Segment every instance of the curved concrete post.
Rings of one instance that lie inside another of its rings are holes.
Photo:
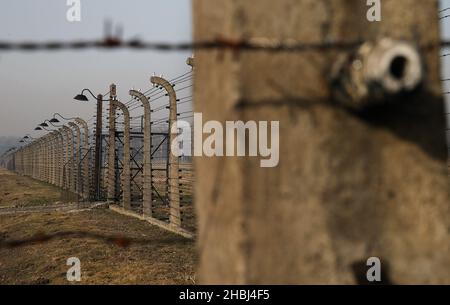
[[[56,129],[53,133],[53,152],[54,156],[53,165],[53,183],[54,185],[59,187],[59,181],[60,161],[60,143],[61,133],[57,130]]]
[[[47,162],[46,169],[47,177],[46,182],[50,184],[53,184],[53,172],[54,168],[53,165],[54,153],[53,155],[54,147],[54,140],[53,136],[54,136],[53,132],[51,132],[47,135],[46,146],[46,152]]]
[[[24,175],[24,150],[23,146],[20,150],[20,171],[21,175]]]
[[[48,183],[49,181],[49,136],[48,134],[44,136],[43,147],[43,181]]]
[[[35,155],[36,141],[34,141],[30,147],[30,153],[29,151],[30,156],[31,168],[30,167],[31,173],[31,177],[34,178],[35,178],[35,171],[36,167],[35,160]]]
[[[21,154],[22,174],[25,175],[26,175],[26,157],[27,149],[26,145],[21,148],[22,151]]]
[[[25,175],[25,147],[22,147],[21,150],[20,154],[21,172],[22,175]]]
[[[81,156],[80,158],[81,152],[80,154],[81,148],[81,131],[80,127],[76,124],[72,122],[70,122],[67,124],[75,130],[75,135],[74,133],[76,140],[73,142],[75,143],[74,158],[73,176],[74,182],[74,189],[77,194],[80,194],[81,187],[80,184],[80,180],[81,171],[80,164]]]
[[[21,152],[21,167],[22,175],[26,175],[26,147],[22,147]]]
[[[52,168],[53,156],[53,134],[51,133],[49,133],[47,137],[47,143],[46,147],[47,151],[46,153],[47,161],[46,169],[47,173],[46,182],[50,184],[52,183],[53,167]]]
[[[42,138],[40,138],[37,144],[36,151],[35,150],[36,157],[35,155],[36,161],[36,178],[39,180],[41,180],[42,164],[41,152],[42,148],[41,149],[42,143]]]
[[[43,141],[42,136],[41,139],[39,141],[36,151],[37,169],[37,178],[38,180],[42,180],[42,159],[42,145]]]
[[[47,136],[46,143],[46,155],[45,153],[46,159],[46,179],[45,181],[50,184],[51,184],[52,174],[52,156],[53,158],[52,151],[53,138],[51,133],[50,132]]]
[[[63,186],[63,171],[62,169],[64,165],[63,156],[64,148],[63,150],[64,144],[64,135],[62,129],[58,129],[60,130],[55,130],[55,145],[56,145],[54,149],[55,153],[55,185],[62,188]]]
[[[24,175],[25,175],[25,147],[23,147],[22,146],[20,155],[21,169],[21,174]]]
[[[51,146],[50,148],[51,140],[50,134],[48,134],[45,136],[44,145],[44,182],[49,183],[50,179],[50,165],[49,167],[50,161],[50,154]]]
[[[32,148],[31,149],[32,167],[32,177],[35,179],[37,179],[37,174],[38,164],[37,166],[36,152],[38,147],[39,139],[37,139],[33,144]]]
[[[117,100],[111,100],[110,106],[118,107],[123,113],[124,117],[124,134],[123,141],[124,145],[123,150],[123,168],[121,180],[122,184],[122,198],[123,206],[126,210],[131,208],[131,184],[130,153],[130,118],[129,111],[125,105]]]
[[[19,174],[22,174],[22,157],[23,153],[22,155],[23,150],[21,147],[16,153],[16,159],[17,163],[16,170]]]
[[[15,168],[16,173],[20,174],[21,172],[21,166],[20,162],[21,156],[20,158],[21,154],[21,148],[19,148],[15,153],[15,158],[16,164]]]
[[[32,163],[31,154],[32,144],[29,144],[27,148],[27,175],[30,176],[32,175]]]
[[[114,202],[116,198],[116,183],[115,162],[116,156],[115,147],[116,125],[115,118],[116,120],[116,110],[117,106],[113,102],[111,98],[109,108],[109,132],[108,155],[108,162],[107,185],[107,201]]]
[[[32,173],[32,164],[31,151],[33,143],[30,143],[27,147],[27,175],[31,177]]]
[[[39,157],[38,155],[39,161],[39,180],[42,181],[44,180],[45,174],[45,159],[44,155],[45,149],[45,136],[41,138],[41,139],[39,147]]]
[[[42,150],[42,136],[37,142],[36,148],[35,151],[36,169],[36,179],[41,180],[42,164],[41,152]]]
[[[27,175],[31,177],[32,175],[32,166],[31,151],[33,143],[31,143],[27,145],[27,150],[26,148],[27,154]]]
[[[129,93],[131,96],[137,99],[142,103],[144,110],[144,135],[143,158],[143,214],[148,216],[152,216],[152,178],[151,155],[151,109],[149,101],[145,95],[139,92],[134,90],[130,90]]]
[[[65,161],[64,165],[65,169],[65,181],[64,186],[66,190],[73,190],[73,178],[72,174],[73,154],[73,130],[66,126],[62,126],[63,132],[64,130],[66,140],[65,147],[66,151],[65,152]]]
[[[26,146],[23,146],[21,149],[21,167],[22,175],[26,175]]]
[[[31,176],[31,160],[30,156],[31,148],[31,144],[29,144],[26,149],[26,172],[27,176]]]
[[[39,165],[38,154],[40,143],[40,139],[38,139],[35,143],[33,147],[32,157],[33,159],[33,178],[35,179],[39,179]]]
[[[42,136],[37,142],[36,148],[35,149],[36,169],[36,179],[41,180],[42,180],[43,173],[42,175],[43,166],[43,155],[42,157],[43,151],[43,145],[44,139]]]
[[[23,161],[24,167],[24,175],[28,175],[28,167],[29,163],[28,160],[29,144],[28,144],[23,148],[24,152],[24,157]]]
[[[57,169],[57,154],[58,136],[59,132],[55,130],[51,134],[51,149],[50,153],[51,155],[50,174],[51,172],[50,178],[50,182],[51,184],[56,186],[57,184],[57,173],[56,175]]]
[[[45,156],[44,158],[45,150],[45,137],[44,135],[41,139],[39,147],[39,168],[40,166],[39,173],[39,179],[40,181],[44,181],[45,173]]]
[[[168,181],[169,191],[170,213],[170,223],[177,227],[181,227],[180,199],[179,184],[179,159],[170,151],[168,163],[169,164]],[[153,76],[155,77],[151,77],[151,83],[164,87],[169,96],[169,136],[168,149],[171,150],[171,145],[178,134],[178,130],[175,132],[171,132],[176,129],[177,119],[177,97],[172,85],[166,80],[160,77]]]
[[[82,162],[82,166],[83,170],[82,169],[83,177],[83,188],[82,193],[84,199],[88,199],[89,197],[89,188],[90,184],[89,173],[89,159],[87,155],[89,151],[89,130],[87,122],[80,118],[76,118],[75,121],[78,124],[83,127],[83,144],[82,153],[81,157],[84,158]]]
[[[32,165],[31,152],[32,144],[29,144],[26,149],[26,159],[27,165],[26,174],[29,176],[33,175],[32,174]]]

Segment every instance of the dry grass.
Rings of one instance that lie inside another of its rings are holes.
[[[126,248],[87,238],[68,238],[12,249],[0,249],[0,284],[67,284],[66,273],[69,267],[66,263],[67,258],[75,256],[81,260],[82,284],[195,284],[195,269],[196,259],[194,242],[188,240],[138,220],[117,214],[108,210],[92,210],[75,213],[56,212],[0,216],[0,239],[19,239],[29,237],[39,232],[48,233],[63,231],[88,231],[108,235],[119,235],[130,238],[147,240],[146,244],[132,244]],[[28,178],[18,176],[2,171],[0,175],[0,181],[11,180],[14,191],[10,190],[4,184],[0,184],[0,192],[10,192],[11,198],[16,198],[22,189],[32,190],[45,198],[51,198],[52,190],[47,194],[47,186],[34,182],[30,187]],[[5,205],[12,205],[4,199]]]
[[[0,168],[0,207],[40,205],[57,201],[61,199],[61,193],[59,189],[55,187],[27,177],[17,175],[2,168]]]

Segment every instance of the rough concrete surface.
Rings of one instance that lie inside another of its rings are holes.
[[[259,168],[259,158],[196,158],[196,198],[199,221],[200,279],[201,283],[270,283],[274,284],[325,283],[355,283],[357,276],[351,266],[372,256],[378,256],[388,269],[390,280],[395,283],[450,283],[450,201],[443,103],[441,95],[438,47],[425,47],[439,41],[436,1],[408,0],[383,0],[382,23],[367,22],[365,1],[353,0],[318,1],[314,0],[233,0],[195,0],[193,5],[195,21],[194,39],[201,41],[214,39],[219,36],[234,39],[257,37],[298,40],[308,44],[335,41],[374,40],[387,36],[408,41],[417,46],[424,61],[426,72],[424,84],[416,93],[359,113],[348,111],[334,102],[330,93],[329,78],[332,65],[343,51],[334,50],[281,53],[198,50],[195,55],[195,111],[203,112],[203,120],[280,120],[280,164],[274,168]]]

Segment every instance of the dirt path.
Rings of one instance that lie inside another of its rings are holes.
[[[81,284],[193,284],[195,280],[195,246],[193,242],[150,225],[145,222],[117,214],[111,211],[101,209],[78,212],[56,212],[9,215],[0,216],[0,284],[70,284],[66,279],[66,273],[69,267],[65,264],[69,257],[78,257],[81,262]],[[122,248],[115,244],[92,238],[63,237],[44,242],[13,248],[1,247],[1,241],[19,240],[40,234],[52,234],[65,231],[76,232],[89,232],[104,236],[120,236],[137,242]],[[52,198],[54,192],[46,186],[23,177],[0,170],[0,181],[10,181],[6,184],[0,183],[0,194],[8,192],[9,198],[23,198],[22,190],[47,198]],[[5,206],[15,205],[4,198],[2,202]],[[51,203],[44,200],[43,203]]]

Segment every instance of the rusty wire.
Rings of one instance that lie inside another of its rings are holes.
[[[93,48],[116,49],[122,48],[141,49],[163,51],[183,51],[201,49],[222,49],[245,50],[291,51],[303,51],[333,49],[348,49],[356,46],[361,42],[345,42],[317,43],[307,44],[293,40],[281,40],[261,38],[256,38],[247,40],[241,39],[218,38],[211,41],[172,43],[156,42],[146,42],[139,40],[133,40],[125,41],[115,37],[111,37],[100,40],[63,42],[59,41],[39,42],[0,42],[0,50],[7,51],[13,50],[30,51],[37,51],[41,50],[50,51],[69,49],[79,50]]]
[[[171,51],[182,51],[207,49],[227,49],[237,51],[243,51],[247,50],[252,51],[288,52],[320,51],[345,49],[351,49],[361,44],[364,41],[332,42],[306,43],[291,39],[279,40],[281,39],[261,38],[237,39],[219,37],[209,41],[171,43],[161,42],[149,42],[138,40],[130,40],[126,41],[116,37],[108,37],[100,40],[72,41],[64,42],[60,41],[36,42],[31,41],[17,42],[0,41],[0,51],[36,51],[79,50],[96,48],[105,49],[121,49],[126,48],[140,50]],[[425,45],[424,48],[435,47],[450,47],[450,41],[441,41],[434,44]]]

